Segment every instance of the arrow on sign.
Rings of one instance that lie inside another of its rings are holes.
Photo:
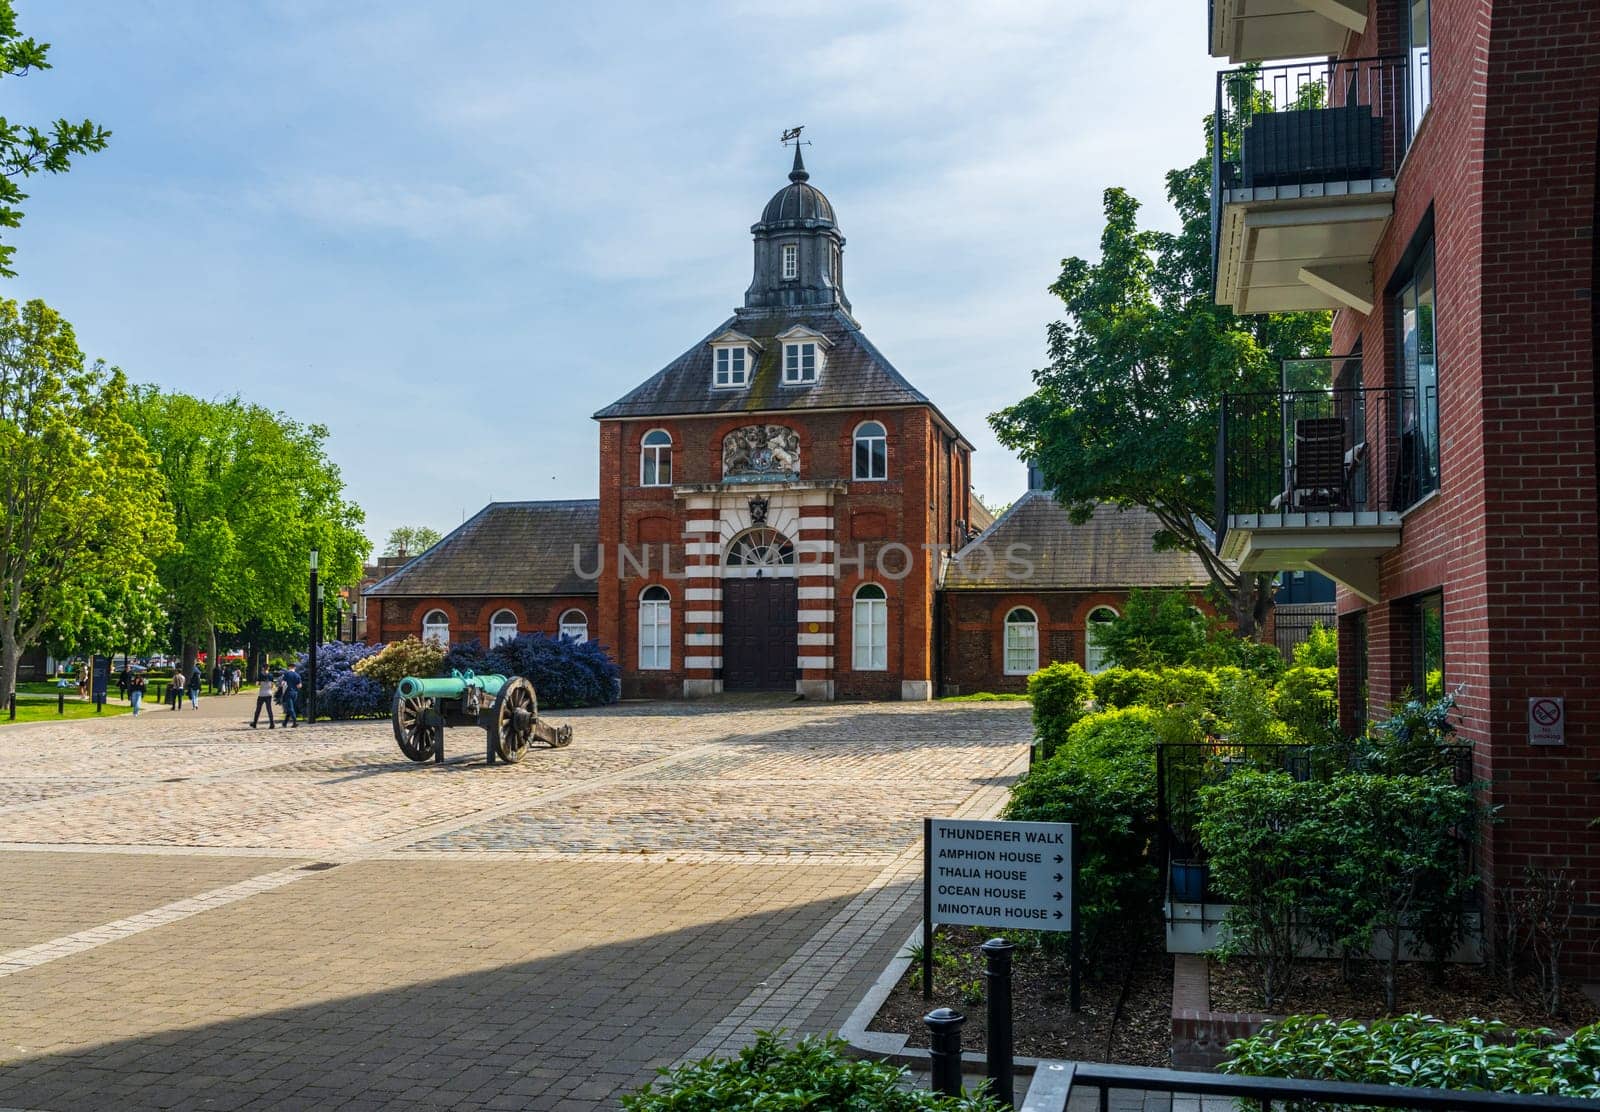
[[[1059,919],[1063,917],[1062,913],[1059,909],[1054,912],[1054,918]]]
[[[1054,856],[1055,863],[1059,864],[1063,862],[1064,858],[1059,854]]]
[[[1061,892],[1057,892],[1053,894],[1053,898],[1058,901],[1062,900],[1063,896]]]
[[[1054,881],[1058,883],[1062,881],[1064,877],[1058,873],[1053,876]]]

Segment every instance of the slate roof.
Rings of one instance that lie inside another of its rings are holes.
[[[597,568],[599,504],[597,500],[492,502],[426,552],[363,592],[367,597],[597,595],[597,580],[584,578],[577,570]]]
[[[1015,502],[992,526],[947,562],[942,584],[945,590],[1077,590],[1113,588],[1204,585],[1209,580],[1201,559],[1184,551],[1152,552],[1151,539],[1160,526],[1155,515],[1144,509],[1121,510],[1111,505],[1098,505],[1084,525],[1073,524],[1066,509],[1047,491],[1030,490]],[[1032,563],[1032,573],[1007,557],[1013,545],[1024,546],[1013,551]],[[987,549],[988,557],[976,550]]]
[[[851,408],[875,406],[932,405],[870,342],[853,319],[838,309],[797,310],[736,314],[648,380],[593,416],[599,420],[629,417]],[[807,386],[786,386],[781,383],[782,342],[775,337],[798,324],[822,333],[829,342],[818,382]],[[719,389],[712,386],[712,353],[709,340],[732,328],[759,342],[751,383],[745,388]]]

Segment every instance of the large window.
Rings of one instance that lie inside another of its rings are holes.
[[[559,632],[560,636],[582,642],[588,640],[588,628],[587,617],[583,611],[576,609],[570,609],[561,615],[559,625]]]
[[[1436,357],[1436,335],[1434,247],[1431,235],[1417,254],[1413,270],[1396,292],[1397,347],[1401,357],[1401,470],[1407,502],[1414,501],[1439,488],[1438,371]]]
[[[747,348],[743,346],[715,348],[715,360],[714,383],[717,387],[738,387],[748,385],[748,371]]]
[[[855,593],[853,621],[854,630],[852,666],[857,671],[881,671],[887,669],[887,603],[885,590],[877,584],[864,584]]]
[[[641,670],[664,670],[671,668],[671,600],[666,588],[651,585],[641,593],[639,611],[639,666]]]
[[[670,486],[672,481],[672,438],[665,430],[656,429],[646,433],[641,446],[640,481],[642,486]]]
[[[1117,613],[1109,607],[1097,607],[1088,615],[1085,632],[1085,670],[1093,674],[1105,670],[1108,666],[1105,649],[1102,643],[1102,636],[1106,627],[1117,619]]]
[[[1445,692],[1445,651],[1441,592],[1422,596],[1416,603],[1413,615],[1413,668],[1412,689],[1417,698],[1441,699]]]
[[[514,640],[518,634],[518,624],[515,614],[507,609],[501,609],[494,614],[491,620],[489,632],[489,647],[493,648],[501,644]]]
[[[876,421],[868,421],[857,427],[854,434],[854,478],[858,480],[881,480],[887,478],[887,442],[885,427]]]
[[[1410,90],[1410,121],[1413,132],[1431,103],[1430,27],[1431,0],[1409,0],[1409,12],[1407,24],[1408,40],[1408,82]]]
[[[449,617],[441,610],[436,609],[428,612],[423,620],[422,631],[422,638],[424,642],[433,642],[442,648],[449,649]]]
[[[1004,639],[1004,670],[1006,675],[1029,675],[1038,669],[1038,627],[1036,615],[1028,608],[1016,608],[1009,612],[1005,620]]]
[[[782,250],[782,275],[785,280],[795,280],[798,276],[798,244],[784,244]]]
[[[818,344],[814,340],[784,344],[784,383],[789,385],[814,383],[817,381],[821,358]]]

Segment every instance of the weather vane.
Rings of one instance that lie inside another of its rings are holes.
[[[810,141],[802,140],[800,137],[805,125],[798,125],[783,131],[780,142],[786,147],[792,143],[797,146],[812,145]]]

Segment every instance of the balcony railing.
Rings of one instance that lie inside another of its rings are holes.
[[[1434,387],[1425,389],[1420,410],[1418,391],[1408,388],[1357,387],[1224,395],[1216,454],[1216,501],[1218,545],[1233,515],[1280,515],[1400,511],[1410,506],[1427,487],[1423,469],[1432,465],[1425,441],[1436,400]]]
[[[1222,206],[1229,191],[1270,187],[1302,187],[1393,178],[1412,136],[1407,58],[1401,56],[1307,62],[1273,66],[1250,66],[1217,74],[1213,140],[1212,225],[1214,248],[1219,239]]]

